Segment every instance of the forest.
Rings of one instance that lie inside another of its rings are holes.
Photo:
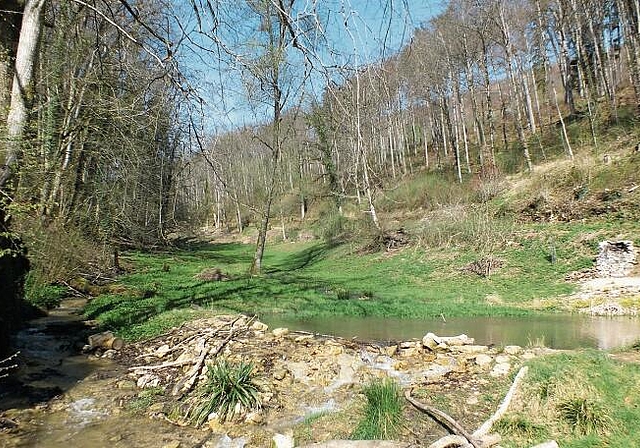
[[[631,249],[638,236],[640,174],[640,0],[450,0],[441,2],[318,0],[0,0],[0,382],[17,355],[9,342],[25,321],[44,314],[72,295],[85,301],[80,315],[138,351],[123,363],[151,356],[133,343],[152,336],[155,351],[166,350],[157,340],[162,331],[177,339],[175,325],[221,312],[243,313],[234,320],[215,315],[221,330],[201,327],[175,347],[194,340],[198,333],[220,338],[218,352],[236,336],[234,324],[275,346],[289,331],[272,336],[255,316],[384,319],[474,317],[525,317],[599,310],[637,316],[640,297],[631,284],[612,306],[606,287],[601,296],[578,296],[579,282],[594,275],[594,255],[602,238]],[[627,385],[637,384],[638,370],[590,352],[542,360],[531,367],[533,380],[547,385],[545,406],[558,408],[557,422],[577,408],[595,410],[586,420],[547,431],[531,415],[502,420],[501,429],[528,442],[557,436],[576,443],[612,438],[611,446],[624,446],[627,431],[613,424],[611,402],[637,407]],[[570,365],[576,378],[596,366],[622,379],[619,387],[605,382],[584,386],[589,400],[602,388],[601,402],[564,400],[575,384],[552,376]],[[465,366],[470,361],[434,334],[421,342],[381,352],[410,357],[440,351]],[[487,344],[488,366],[528,361],[542,353],[539,341],[529,341],[530,347],[503,352]],[[303,339],[331,359],[346,352],[367,364],[365,346],[358,351],[342,340],[340,348]],[[209,351],[203,350],[195,373],[180,384],[188,402]],[[131,400],[142,408],[164,394],[157,386]],[[183,414],[201,426],[211,409],[191,409]],[[281,397],[289,370],[273,372]],[[312,442],[313,417],[301,433]],[[635,410],[619,418],[631,429]],[[496,403],[495,397],[480,402],[483,413]],[[0,433],[12,421],[0,413]],[[174,360],[147,370],[184,365]],[[460,344],[476,347],[465,334]],[[337,425],[353,426],[348,416]],[[253,368],[240,364],[248,378]],[[263,357],[259,343],[250,348]]]
[[[576,144],[604,153],[599,137],[610,127],[635,120],[640,102],[640,8],[636,0],[482,0],[454,0],[440,5],[434,15],[416,28],[409,41],[379,58],[360,53],[357,16],[344,2],[250,1],[166,5],[161,1],[3,1],[0,70],[4,165],[1,182],[7,256],[27,248],[31,267],[26,290],[67,282],[78,275],[91,276],[114,263],[118,248],[164,245],[171,233],[200,228],[241,232],[250,225],[259,230],[251,271],[259,274],[268,230],[276,220],[287,239],[286,221],[322,220],[326,233],[338,237],[356,226],[382,232],[388,226],[380,211],[436,209],[441,203],[417,192],[402,191],[403,181],[428,172],[486,201],[497,195],[500,176],[523,171],[534,171],[537,164],[555,158],[573,158]],[[388,23],[406,4],[379,5]],[[588,122],[588,132],[571,130],[572,121]],[[16,236],[22,243],[8,243]]]

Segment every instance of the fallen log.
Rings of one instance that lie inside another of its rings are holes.
[[[120,338],[116,337],[111,331],[106,331],[101,333],[90,335],[88,338],[88,344],[91,349],[103,348],[109,350],[109,349],[116,350],[121,350],[124,345],[124,341]]]
[[[506,413],[511,402],[520,384],[523,380],[528,370],[528,366],[525,366],[520,369],[513,382],[510,388],[498,409],[481,427],[473,433],[473,437],[478,438],[488,434],[494,424]]]
[[[482,448],[482,444],[478,441],[467,431],[463,428],[461,424],[445,413],[431,406],[419,402],[412,397],[411,396],[411,390],[407,390],[405,393],[405,397],[414,407],[430,416],[438,423],[446,429],[452,434],[463,437],[469,444],[475,448]]]

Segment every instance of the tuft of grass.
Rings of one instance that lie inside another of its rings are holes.
[[[207,366],[207,378],[198,395],[196,405],[191,408],[187,414],[187,418],[194,424],[198,426],[205,422],[210,414],[215,412],[221,422],[226,421],[246,410],[258,409],[262,406],[259,396],[259,387],[255,381],[254,368],[252,363],[241,362],[235,365],[223,358]]]
[[[360,440],[385,439],[391,439],[398,435],[400,431],[402,423],[402,411],[403,401],[401,397],[399,384],[391,380],[388,379],[376,381],[365,387],[363,391],[367,401],[364,411],[364,416],[350,438]]]
[[[562,400],[557,406],[560,417],[577,433],[588,435],[593,434],[605,435],[610,431],[613,425],[613,420],[608,409],[604,406],[602,402],[591,397],[573,397]]]
[[[163,396],[165,391],[163,387],[154,387],[152,388],[145,389],[138,394],[135,398],[131,400],[127,406],[128,409],[135,412],[140,412],[145,410]]]
[[[540,440],[546,438],[548,435],[548,430],[541,424],[535,422],[522,414],[518,414],[513,416],[504,417],[498,421],[494,427],[495,431],[509,439],[515,438],[529,440]]]

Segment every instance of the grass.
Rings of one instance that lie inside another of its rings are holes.
[[[503,437],[503,445],[508,447],[531,446],[553,438],[563,447],[621,447],[635,446],[640,438],[640,405],[636,387],[640,379],[640,364],[615,361],[605,353],[592,351],[545,356],[531,362],[526,388],[513,413],[502,419],[496,429]]]
[[[317,242],[272,244],[267,247],[264,263],[266,270],[263,276],[251,277],[246,273],[251,262],[253,246],[248,244],[195,244],[165,252],[146,253],[134,252],[121,257],[130,268],[130,273],[121,277],[111,291],[92,300],[85,309],[86,315],[128,340],[136,340],[154,336],[184,321],[217,313],[271,314],[301,319],[315,317],[375,317],[422,318],[488,316],[524,316],[565,309],[557,297],[571,292],[574,287],[563,280],[567,273],[591,266],[598,242],[606,238],[633,236],[638,224],[626,222],[564,223],[505,226],[498,243],[491,243],[489,254],[474,242],[432,247],[415,246],[391,253],[362,254],[353,244],[335,245]],[[488,255],[501,260],[502,266],[488,278],[462,271],[464,267]],[[199,280],[196,275],[207,269],[219,269],[230,278],[226,281]],[[550,241],[555,246],[553,263],[549,257]]]
[[[388,379],[375,381],[362,390],[366,398],[366,404],[364,410],[364,415],[350,438],[358,440],[392,439],[398,435],[401,429],[402,423],[402,409],[404,400],[401,396],[399,384],[391,380]]]
[[[190,410],[187,415],[188,419],[197,426],[205,422],[211,413],[216,413],[220,422],[224,422],[243,412],[261,408],[261,403],[258,394],[259,390],[254,377],[253,364],[242,362],[234,365],[225,359],[219,359],[213,364],[208,365],[206,382],[201,388],[198,395],[197,402]]]

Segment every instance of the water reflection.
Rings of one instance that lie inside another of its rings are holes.
[[[478,344],[514,345],[525,345],[543,342],[547,347],[559,349],[589,348],[608,349],[628,345],[640,339],[640,320],[636,318],[620,317],[609,318],[567,315],[559,316],[539,316],[524,318],[500,317],[450,318],[445,323],[442,319],[424,320],[414,320],[387,318],[348,318],[342,317],[299,319],[286,319],[276,316],[262,316],[260,319],[272,327],[287,327],[293,330],[300,330],[349,338],[356,337],[363,340],[404,340],[421,337],[428,332],[444,336],[464,333],[474,338]]]

